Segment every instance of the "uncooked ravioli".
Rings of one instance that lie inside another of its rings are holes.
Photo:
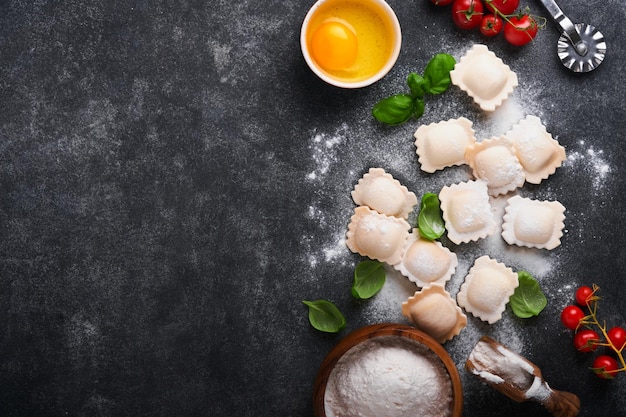
[[[438,241],[423,239],[420,235],[418,229],[414,229],[405,243],[404,251],[401,262],[393,266],[418,286],[423,287],[433,283],[437,283],[444,285],[452,276],[458,264],[457,255],[446,248]]]
[[[473,171],[473,175],[486,181],[490,195],[495,196],[508,193],[523,185],[525,180],[524,171],[516,155],[515,149],[507,138],[503,136],[499,136],[469,145],[465,153],[465,157]]]
[[[391,264],[391,265],[400,262],[404,245],[409,235],[410,225],[403,219],[378,213],[366,206],[360,206],[355,209],[348,228],[346,244],[351,251],[355,252],[367,257]]]
[[[460,333],[467,323],[467,318],[460,308],[441,284],[431,284],[416,293],[406,301],[402,303],[402,313],[406,317],[419,329],[423,331],[441,343],[451,339]]]
[[[565,214],[565,208],[559,201],[543,201],[515,196],[508,199],[502,226],[502,237],[509,244],[550,250],[560,245],[563,233]]]
[[[478,44],[472,47],[459,61],[450,73],[452,83],[467,93],[484,111],[494,111],[511,93],[518,84],[517,75],[499,58],[484,45]]]
[[[406,219],[417,203],[417,197],[391,175],[387,173],[381,168],[370,168],[368,172],[360,179],[351,194],[354,201],[357,205],[364,205],[383,214],[402,218]]]
[[[535,116],[529,115],[504,134],[511,142],[516,151],[518,159],[525,172],[526,181],[535,184],[539,184],[542,180],[547,178],[554,173],[566,158],[565,148],[558,143],[546,129],[539,118]]]
[[[479,240],[493,233],[496,228],[496,222],[489,201],[487,182],[479,179],[443,187],[439,195],[442,210],[448,237],[451,241],[457,244]]]
[[[517,274],[511,269],[493,259],[488,256],[483,256],[476,259],[457,295],[458,305],[482,320],[492,324],[499,320],[502,316],[510,297],[519,285]]]
[[[476,141],[472,127],[472,123],[468,118],[461,117],[427,125],[421,125],[414,134],[416,150],[421,169],[426,172],[431,173],[449,166],[461,165],[465,163],[465,158],[464,156],[466,147]]]

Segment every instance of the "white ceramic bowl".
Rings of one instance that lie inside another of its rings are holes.
[[[308,46],[307,37],[309,25],[313,16],[320,7],[329,2],[334,2],[338,0],[318,0],[311,8],[306,15],[302,25],[300,37],[301,50],[305,60],[310,68],[319,78],[332,85],[343,88],[360,88],[370,85],[384,77],[391,69],[399,56],[402,40],[400,24],[394,11],[385,0],[366,0],[380,10],[392,25],[393,39],[392,51],[386,63],[379,71],[367,78],[356,81],[349,81],[336,79],[320,68],[315,62],[312,57]]]

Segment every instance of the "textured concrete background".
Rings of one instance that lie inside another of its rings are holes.
[[[489,327],[470,316],[467,330],[445,346],[461,368],[476,339],[488,333],[536,362],[553,388],[576,392],[584,402],[580,416],[626,415],[626,378],[606,383],[590,375],[590,357],[573,352],[570,333],[561,328],[557,316],[577,285],[597,283],[602,287],[601,317],[613,325],[626,325],[624,188],[626,184],[625,34],[626,9],[621,0],[574,0],[561,4],[572,20],[592,23],[604,33],[610,48],[606,60],[596,72],[579,77],[563,68],[556,57],[557,28],[550,22],[533,44],[519,49],[453,28],[448,8],[436,8],[425,0],[389,1],[400,19],[404,41],[399,61],[389,75],[375,85],[356,91],[338,90],[319,81],[306,66],[299,49],[300,23],[313,1],[0,1],[0,416],[311,416],[312,383],[322,358],[346,333],[363,325],[386,321],[404,322],[399,304],[416,289],[392,272],[381,294],[366,302],[356,302],[349,296],[353,269],[359,260],[341,242],[353,208],[349,191],[370,167],[383,167],[419,196],[468,177],[466,167],[430,175],[420,171],[411,135],[418,125],[461,116],[470,117],[481,136],[504,133],[502,121],[484,116],[458,88],[428,101],[424,118],[396,128],[381,127],[370,116],[371,105],[385,96],[404,91],[408,72],[421,72],[432,55],[444,51],[458,58],[475,42],[484,42],[519,74],[520,84],[513,98],[519,112],[538,115],[567,151],[569,159],[547,182],[520,190],[524,196],[560,200],[567,208],[566,230],[560,247],[550,252],[505,248],[493,240],[450,248],[459,254],[460,265],[448,288],[455,295],[475,257],[488,253],[514,268],[528,270],[540,280],[550,304],[536,320],[518,320],[508,310],[501,321]],[[461,371],[465,389],[465,417],[548,415],[538,404],[516,404]],[[333,300],[348,318],[348,328],[338,335],[321,334],[310,327],[302,300],[318,298]],[[547,15],[536,0],[522,0],[535,14]]]

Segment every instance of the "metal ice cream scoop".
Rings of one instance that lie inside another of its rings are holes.
[[[573,71],[579,73],[592,71],[600,65],[604,59],[607,47],[604,37],[594,26],[584,23],[578,23],[574,24],[562,11],[554,0],[540,0],[559,28],[562,34],[558,41],[557,48],[558,55],[563,65]]]

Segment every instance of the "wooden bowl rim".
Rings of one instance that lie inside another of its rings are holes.
[[[463,391],[462,384],[458,370],[450,355],[442,345],[429,335],[411,326],[393,323],[381,323],[379,324],[367,325],[355,330],[342,339],[325,357],[318,371],[314,384],[313,401],[315,417],[326,417],[324,399],[327,382],[331,372],[339,359],[349,350],[358,344],[375,337],[392,336],[406,337],[422,344],[435,353],[443,363],[451,379],[453,400],[452,417],[461,417],[463,405]]]

